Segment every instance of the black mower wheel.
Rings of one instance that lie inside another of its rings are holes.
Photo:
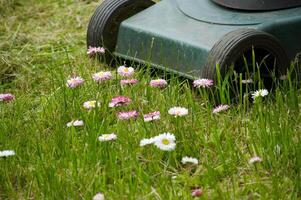
[[[234,66],[234,71],[242,74],[253,71],[253,51],[255,54],[255,61],[258,65],[264,61],[264,65],[260,64],[260,72],[261,78],[265,83],[265,79],[270,79],[268,82],[271,81],[271,72],[274,71],[277,77],[282,74],[286,74],[286,71],[289,66],[289,59],[285,50],[277,39],[273,36],[265,32],[253,29],[238,29],[227,34],[214,45],[209,54],[202,74],[204,78],[216,79],[216,66],[218,63],[222,78],[229,71],[231,66]]]
[[[109,51],[106,55],[106,61],[109,65],[111,62],[113,57],[112,54],[114,52],[117,41],[118,31],[121,22],[128,18],[149,7],[155,3],[150,0],[106,0],[98,6],[91,18],[88,26],[87,35],[87,47],[91,46],[92,47],[98,47],[102,46],[108,51]]]

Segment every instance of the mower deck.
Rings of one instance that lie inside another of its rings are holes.
[[[150,64],[155,67],[168,70],[173,71],[190,78],[201,77],[203,68],[209,52],[215,43],[226,34],[239,28],[250,28],[262,30],[266,32],[271,33],[281,41],[283,45],[288,51],[288,55],[292,58],[301,48],[301,44],[296,44],[295,40],[286,33],[289,28],[294,34],[301,35],[301,15],[301,7],[269,12],[245,12],[223,8],[208,0],[199,1],[193,0],[176,0],[164,0],[155,5],[129,18],[122,22],[119,28],[117,44],[114,54],[122,58]],[[299,22],[299,27],[293,22]]]

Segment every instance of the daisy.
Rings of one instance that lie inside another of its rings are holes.
[[[10,93],[3,93],[5,94],[0,94],[0,103],[1,101],[4,102],[10,102],[14,100],[15,98],[15,96]]]
[[[0,151],[0,157],[5,157],[14,156],[15,155],[15,151],[11,150],[3,150],[5,151]]]
[[[168,84],[166,80],[162,79],[157,79],[155,80],[151,80],[150,82],[150,86],[153,87],[163,88],[167,86],[167,84]]]
[[[82,126],[84,125],[84,122],[81,120],[75,120],[71,121],[67,123],[67,127],[75,126],[73,127]]]
[[[117,69],[118,74],[124,77],[129,77],[133,75],[134,73],[134,68],[131,67],[121,66]]]
[[[124,105],[128,105],[131,101],[131,99],[127,97],[123,96],[119,96],[112,98],[112,99],[110,103],[109,102],[109,106],[110,108],[114,107],[118,107]]]
[[[196,188],[192,190],[191,193],[192,197],[198,197],[202,196],[203,192],[200,188]]]
[[[256,91],[252,94],[252,98],[255,99],[256,99],[256,98],[261,96],[262,97],[267,96],[269,92],[268,91],[267,89],[261,89]]]
[[[104,54],[105,53],[105,49],[102,47],[92,47],[90,45],[87,51],[87,53],[89,56],[90,57],[94,56],[96,54]]]
[[[95,82],[102,82],[108,80],[110,80],[112,77],[112,75],[110,71],[100,71],[100,72],[93,74],[92,77]]]
[[[147,145],[152,144],[155,142],[154,138],[148,138],[150,139],[144,138],[146,139],[142,139],[140,142],[140,147],[142,147]]]
[[[105,197],[103,193],[97,193],[93,198],[92,200],[105,200]]]
[[[164,133],[159,135],[155,137],[154,138],[154,145],[158,148],[164,151],[171,151],[175,149],[176,145],[175,140],[175,136],[173,134],[169,133]]]
[[[134,85],[138,83],[138,80],[136,79],[129,79],[127,80],[121,80],[120,83],[122,86],[129,85]]]
[[[155,120],[159,120],[160,118],[160,112],[158,111],[154,111],[156,112],[152,112],[144,115],[144,121],[147,122]]]
[[[197,79],[199,80],[194,80],[193,83],[194,87],[199,88],[201,87],[206,88],[211,88],[209,87],[213,86],[213,80],[209,79]]]
[[[168,111],[169,114],[175,116],[175,117],[188,115],[188,109],[187,109],[183,107],[172,107],[174,108],[170,108]]]
[[[94,100],[95,101],[90,101],[84,102],[83,107],[89,110],[90,110],[96,107],[96,106],[100,106],[100,103]]]
[[[75,88],[83,84],[84,83],[84,79],[78,76],[79,77],[74,77],[69,79],[68,81],[67,79],[67,83],[66,86],[70,88]]]
[[[249,160],[249,164],[253,164],[258,162],[262,162],[262,159],[260,157],[256,156],[254,157],[253,157]]]
[[[109,141],[116,140],[117,139],[117,135],[113,133],[111,134],[104,134],[98,137],[98,140],[102,142],[105,141]]]
[[[274,153],[279,155],[281,153],[281,149],[280,145],[277,144],[274,148]]]
[[[188,157],[186,156],[184,157],[183,157],[181,161],[183,163],[181,164],[193,163],[191,164],[196,164],[197,166],[198,162],[198,159],[192,157]]]
[[[253,83],[253,80],[251,79],[248,79],[240,81],[244,84],[248,84]]]
[[[280,78],[280,80],[287,80],[288,78],[288,76],[286,75],[281,75]]]
[[[120,112],[118,114],[118,119],[123,120],[127,120],[133,118],[137,118],[139,114],[136,110],[132,110],[134,111]]]
[[[228,105],[222,105],[224,104],[220,105],[214,108],[212,112],[214,113],[218,113],[222,111],[224,111],[230,108],[230,106]]]

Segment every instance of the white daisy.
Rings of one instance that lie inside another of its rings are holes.
[[[89,110],[94,108],[97,106],[95,105],[100,106],[100,103],[96,101],[86,101],[88,102],[84,102],[83,107]]]
[[[252,98],[255,99],[256,99],[256,98],[261,96],[262,97],[267,96],[269,92],[268,91],[267,89],[261,89],[256,91],[252,94]]]
[[[82,126],[84,125],[84,122],[81,120],[75,120],[71,121],[67,123],[67,127],[75,126],[73,127]]]
[[[169,133],[164,133],[159,135],[155,137],[154,138],[154,145],[158,148],[164,151],[171,151],[175,149],[176,145],[175,140],[175,136],[173,134]]]
[[[175,117],[188,115],[188,109],[187,109],[183,107],[172,107],[174,108],[170,108],[168,111],[169,114],[175,116]]]
[[[281,75],[280,78],[280,80],[287,80],[288,78],[288,76],[286,75]]]
[[[146,138],[144,140],[143,138],[140,142],[140,147],[147,146],[145,145],[153,144],[155,142],[154,138],[148,138],[150,139]]]
[[[253,164],[258,162],[262,162],[262,159],[260,157],[256,156],[254,157],[253,157],[249,160],[249,164]]]
[[[184,157],[183,157],[181,161],[183,163],[181,164],[193,163],[191,164],[196,164],[197,166],[198,162],[198,159],[192,157],[188,157],[186,156]]]
[[[105,197],[103,193],[97,193],[93,198],[92,200],[105,200]]]
[[[281,153],[281,149],[280,145],[277,144],[274,148],[274,152],[276,155],[280,155]]]
[[[0,151],[0,157],[5,157],[14,156],[15,155],[15,151],[11,150],[3,150],[5,151]]]
[[[251,79],[247,79],[240,81],[244,84],[249,84],[253,83],[253,80]]]
[[[98,137],[98,140],[102,142],[105,141],[109,141],[116,140],[117,139],[117,135],[113,133],[111,134],[104,134]]]

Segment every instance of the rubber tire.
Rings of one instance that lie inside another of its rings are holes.
[[[97,7],[95,11],[90,20],[87,31],[87,48],[90,46],[94,47],[98,47],[102,46],[108,51],[109,51],[106,55],[106,62],[111,63],[113,57],[112,54],[115,49],[117,41],[119,27],[121,22],[128,18],[149,7],[155,3],[150,0],[106,0]]]
[[[245,28],[247,29],[238,29],[227,34],[216,43],[213,47],[209,53],[206,63],[202,72],[202,77],[215,80],[216,70],[216,65],[219,64],[221,76],[225,76],[230,66],[234,64],[242,55],[242,53],[251,48],[261,48],[266,50],[272,54],[276,59],[277,62],[276,67],[277,72],[281,74],[285,74],[287,69],[289,66],[289,59],[285,50],[280,43],[280,41],[270,34],[258,30]]]

